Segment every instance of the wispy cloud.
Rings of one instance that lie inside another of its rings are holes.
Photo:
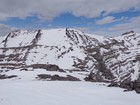
[[[127,22],[118,24],[110,28],[109,29],[109,30],[122,31],[131,31],[129,30],[139,31],[140,33],[140,16],[136,16],[138,17],[134,17],[128,20]]]
[[[100,20],[97,20],[96,23],[98,25],[102,25],[111,23],[123,20],[125,18],[123,17],[119,19],[114,19],[116,18],[112,16],[108,16]]]

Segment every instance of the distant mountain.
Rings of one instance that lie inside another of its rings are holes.
[[[123,88],[127,88],[127,90],[134,90],[138,93],[140,93],[140,33],[136,33],[132,31],[125,33],[121,36],[113,38],[109,38],[103,36],[91,35],[74,29],[62,28],[60,29],[38,30],[31,31],[27,31],[21,30],[11,32],[7,35],[0,38],[0,66],[1,70],[0,77],[2,79],[24,79],[30,77],[34,77],[31,79],[55,80],[66,80],[79,81],[81,80],[97,82],[107,82],[112,83],[108,86],[118,86]],[[29,74],[32,72],[31,76]]]

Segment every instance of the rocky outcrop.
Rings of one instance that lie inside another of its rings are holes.
[[[57,65],[49,64],[34,64],[27,67],[32,67],[34,69],[40,69],[38,68],[42,69],[46,69],[48,71],[53,71],[66,72],[64,70],[59,68]]]
[[[37,78],[36,76],[37,79],[42,80],[52,80],[53,82],[53,80],[66,81],[79,81],[81,80],[77,78],[70,75],[68,75],[65,77],[57,75],[53,75],[43,74],[39,74]]]
[[[140,95],[140,77],[136,80],[132,81],[128,79],[123,81],[124,82],[121,82],[119,86],[122,88],[123,88],[127,89],[124,91],[130,91],[135,90],[137,94],[138,92]]]
[[[120,87],[126,89],[123,91],[127,92],[125,91],[134,91],[132,90],[136,91],[136,93],[140,94],[140,77],[136,80],[132,81],[129,79],[127,79],[119,83],[115,82],[111,82],[108,86],[109,87]]]
[[[106,82],[103,78],[99,73],[93,74],[95,73],[90,73],[85,79],[85,81],[98,82]]]
[[[9,79],[17,77],[17,75],[11,75],[9,76],[5,75],[1,75],[0,73],[0,79]]]

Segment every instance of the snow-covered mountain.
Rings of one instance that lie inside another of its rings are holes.
[[[82,80],[100,82],[109,82],[112,84],[109,86],[118,86],[132,90],[136,90],[137,93],[140,93],[140,33],[136,33],[132,31],[127,33],[125,33],[121,36],[113,38],[109,38],[107,37],[87,34],[77,30],[65,28],[59,29],[40,30],[30,31],[24,31],[22,30],[14,31],[5,36],[0,38],[0,66],[1,70],[0,77],[2,79],[8,78],[23,79],[32,78],[30,79],[61,80]]]

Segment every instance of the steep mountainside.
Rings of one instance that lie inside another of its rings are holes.
[[[109,82],[112,84],[109,86],[119,86],[131,90],[135,90],[140,93],[140,51],[140,34],[136,33],[132,31],[124,34],[121,36],[114,38],[108,38],[106,37],[87,34],[77,30],[64,28],[62,29],[39,30],[31,31],[14,31],[5,36],[0,38],[0,65],[1,71],[0,78],[2,79],[15,77],[19,79],[20,78],[24,78],[23,74],[27,75],[31,73],[34,73],[36,79],[62,80],[81,80],[85,79],[86,81]],[[44,69],[46,71],[40,71]],[[24,74],[23,71],[27,71]]]

